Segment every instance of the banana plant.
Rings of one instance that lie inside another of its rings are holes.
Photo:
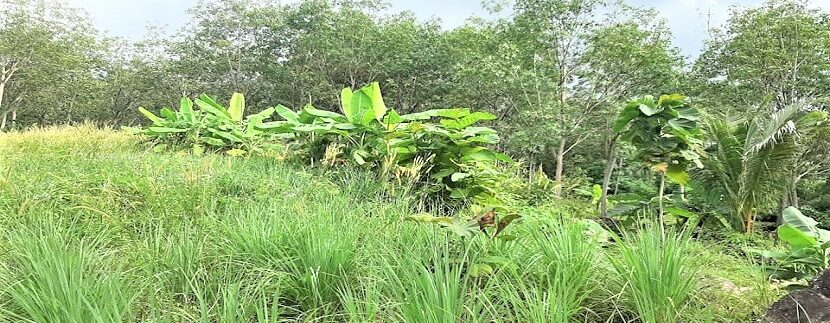
[[[193,100],[187,97],[181,99],[178,112],[166,107],[159,110],[160,117],[140,106],[139,111],[151,121],[151,125],[145,128],[131,128],[132,132],[142,134],[152,138],[159,146],[164,147],[168,145],[187,145],[197,154],[201,154],[208,147],[217,150],[223,150],[232,155],[240,155],[250,152],[261,152],[260,145],[268,135],[262,128],[263,122],[275,113],[275,108],[266,109],[258,113],[245,117],[245,99],[242,93],[234,93],[230,99],[228,107],[223,106],[210,97],[204,94]]]
[[[779,279],[795,279],[798,284],[806,285],[807,281],[817,274],[830,268],[830,231],[818,227],[818,222],[811,218],[804,215],[795,207],[789,207],[782,212],[783,223],[777,229],[778,238],[784,243],[785,248],[781,250],[746,249],[749,252],[774,261],[774,265],[767,267],[772,277]]]
[[[420,156],[432,161],[426,178],[432,181],[436,191],[448,192],[451,197],[460,199],[477,198],[481,200],[496,200],[499,173],[493,166],[497,161],[510,162],[510,158],[487,147],[500,141],[497,132],[489,127],[477,126],[478,122],[494,120],[495,116],[485,112],[474,112],[465,108],[437,109],[403,115],[388,107],[384,102],[379,84],[375,82],[354,91],[348,88],[341,90],[340,113],[318,109],[309,103],[297,112],[280,105],[274,110],[283,120],[263,123],[260,128],[289,139],[303,151],[322,151],[321,145],[335,144],[343,149],[349,161],[360,166],[379,169],[383,163],[405,166]]]

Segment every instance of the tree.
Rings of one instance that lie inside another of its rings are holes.
[[[87,90],[93,79],[93,69],[97,46],[94,32],[88,19],[80,12],[71,9],[63,4],[42,0],[3,0],[0,4],[0,130],[4,129],[10,120],[12,125],[18,121],[18,114],[22,113],[34,122],[44,122],[50,119],[56,120],[58,116],[50,117],[49,114],[65,116],[71,112],[77,101],[83,97],[82,93]]]
[[[666,177],[678,184],[685,185],[689,179],[687,169],[691,163],[700,164],[698,151],[700,144],[700,129],[698,125],[701,113],[696,109],[691,107],[686,97],[676,94],[660,96],[657,100],[651,96],[646,96],[630,101],[622,111],[614,125],[614,131],[620,133],[622,139],[631,142],[638,150],[637,156],[639,160],[660,174],[661,180],[658,192],[659,218],[662,227],[664,219],[663,197]]]
[[[705,123],[708,145],[703,162],[705,166],[702,176],[707,186],[717,191],[731,210],[735,218],[741,218],[745,232],[752,232],[755,218],[758,212],[772,207],[779,197],[790,189],[793,182],[791,171],[804,151],[802,139],[810,136],[818,127],[827,122],[827,113],[820,111],[811,111],[805,102],[797,102],[777,111],[732,123],[722,116],[707,118]]]
[[[587,49],[582,59],[586,67],[579,73],[584,85],[578,88],[579,97],[585,98],[586,105],[596,106],[597,114],[590,120],[595,129],[601,127],[602,131],[596,133],[594,141],[601,142],[602,150],[605,161],[601,185],[600,212],[602,216],[607,216],[607,196],[611,179],[618,157],[616,144],[619,136],[611,127],[618,113],[616,106],[624,105],[626,100],[640,93],[670,93],[678,91],[682,72],[683,62],[676,48],[672,47],[669,32],[665,24],[659,21],[650,25],[632,20],[619,22],[597,28],[588,38]],[[636,11],[631,16],[654,15],[647,11]]]
[[[830,58],[827,54],[830,50],[830,16],[818,10],[810,9],[806,0],[772,0],[759,7],[733,12],[723,30],[715,30],[706,50],[696,63],[694,69],[698,79],[698,92],[710,105],[732,110],[740,114],[755,114],[759,108],[767,108],[776,111],[800,100],[822,99],[830,94]]]

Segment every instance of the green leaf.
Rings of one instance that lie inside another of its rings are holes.
[[[386,125],[392,125],[400,123],[404,121],[405,121],[394,109],[390,109],[384,118],[383,123]]]
[[[451,224],[441,224],[451,232],[461,237],[471,237],[480,231],[479,225],[478,221],[472,220],[462,220],[456,217]]]
[[[777,231],[779,239],[786,242],[794,247],[809,247],[818,245],[818,242],[816,238],[802,231],[795,227],[788,224],[784,224],[779,227]]]
[[[341,97],[340,95],[341,103],[341,109],[343,113],[346,117],[349,122],[354,122],[355,109],[352,105],[353,93],[350,87],[345,87],[341,92]]]
[[[229,116],[230,116],[231,120],[237,121],[241,121],[244,114],[245,102],[244,95],[240,93],[234,93],[231,98],[229,107],[227,111]]]
[[[451,181],[453,182],[457,182],[471,176],[471,174],[462,172],[456,172],[451,175]]]
[[[661,112],[664,110],[662,107],[657,106],[657,107],[647,104],[639,104],[638,108],[644,115],[648,116],[652,116]]]
[[[347,121],[347,118],[344,116],[335,112],[327,111],[314,108],[310,103],[303,107],[303,111],[313,116],[320,117],[324,117],[331,118],[335,120],[343,121]]]
[[[169,108],[165,107],[160,110],[160,115],[166,119],[167,121],[174,122],[178,119],[174,111]]]
[[[633,105],[627,105],[616,120],[612,130],[618,133],[624,130],[633,119],[640,115],[640,111],[637,106]]]
[[[362,165],[366,164],[366,162],[364,158],[369,156],[369,154],[366,150],[357,149],[352,152],[352,157],[358,165]]]
[[[468,273],[470,277],[477,278],[484,276],[493,274],[494,273],[494,269],[488,264],[484,263],[480,263],[470,266],[469,271]]]
[[[434,110],[436,115],[441,117],[455,119],[459,119],[464,117],[470,114],[470,109],[466,108],[454,108],[452,109],[442,109]]]
[[[602,186],[598,184],[594,184],[592,187],[592,199],[591,204],[596,206],[599,202],[602,196]]]
[[[139,107],[138,110],[141,113],[155,124],[157,125],[161,125],[165,123],[165,120],[159,117],[142,107]]]
[[[375,119],[379,121],[383,118],[387,111],[387,108],[384,102],[380,88],[379,83],[377,82],[372,82],[370,85],[362,89],[369,97],[371,101],[371,106],[373,110]]]
[[[680,185],[688,185],[689,179],[690,179],[689,175],[686,171],[684,166],[679,164],[671,164],[667,167],[665,175],[671,181]]]
[[[183,118],[185,120],[191,123],[195,122],[195,118],[193,108],[193,103],[189,97],[183,97],[180,102],[180,107],[179,111]]]
[[[147,128],[152,132],[159,133],[183,133],[188,131],[190,129],[184,128],[179,128],[161,127],[156,127],[152,126]]]
[[[251,120],[258,119],[261,121],[271,117],[275,112],[275,108],[268,108],[264,110],[263,110],[258,113],[250,115],[246,117],[246,120]]]
[[[194,102],[198,107],[207,112],[217,117],[228,120],[231,120],[231,116],[224,107],[215,102],[212,98],[204,94],[197,98]]]
[[[274,108],[277,114],[287,121],[292,123],[295,124],[300,124],[299,117],[297,113],[282,105],[279,105]]]
[[[700,111],[692,107],[686,106],[682,107],[679,107],[675,109],[678,113],[678,118],[692,121],[696,121],[700,120],[701,116],[701,115]]]

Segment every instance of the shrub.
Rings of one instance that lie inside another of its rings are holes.
[[[274,112],[273,108],[266,109],[258,113],[244,117],[245,103],[244,96],[240,93],[234,93],[227,108],[221,105],[209,96],[203,95],[192,101],[186,97],[182,98],[178,112],[166,107],[160,110],[160,117],[140,106],[139,111],[151,121],[151,125],[145,128],[129,128],[132,132],[142,134],[153,138],[158,147],[163,148],[169,145],[183,145],[192,149],[194,153],[200,154],[208,148],[213,150],[224,151],[232,155],[238,155],[250,152],[261,153],[266,143],[269,135],[262,131],[260,127],[264,120],[270,118]]]
[[[779,239],[786,244],[786,251],[749,249],[747,251],[775,261],[773,265],[768,268],[775,279],[794,279],[799,280],[804,284],[815,275],[830,267],[830,231],[818,228],[818,222],[811,218],[804,215],[795,207],[789,207],[782,212],[783,224],[777,228],[777,232]]]
[[[505,175],[496,168],[497,161],[510,162],[510,158],[486,147],[498,142],[499,138],[495,130],[487,127],[476,126],[477,122],[496,119],[494,115],[483,112],[473,112],[465,108],[439,109],[404,115],[386,107],[378,83],[373,83],[353,92],[346,87],[341,94],[341,113],[317,109],[310,104],[295,112],[283,106],[276,107],[276,112],[285,120],[265,123],[260,126],[267,131],[289,137],[294,150],[308,153],[313,165],[315,160],[328,164],[347,163],[378,170],[384,175],[396,175],[401,170],[417,165],[420,172],[414,175],[423,182],[431,193],[446,192],[451,198],[464,199],[471,198],[480,203],[493,204],[499,201],[497,186]]]

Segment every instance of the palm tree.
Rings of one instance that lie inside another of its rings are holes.
[[[733,217],[741,219],[746,232],[752,232],[752,226],[758,211],[772,207],[792,185],[792,170],[805,147],[802,138],[827,122],[827,112],[811,110],[810,105],[802,101],[789,105],[778,111],[737,122],[730,122],[723,118],[707,117],[704,128],[709,141],[704,162],[703,178],[707,187],[716,190],[732,212]]]

